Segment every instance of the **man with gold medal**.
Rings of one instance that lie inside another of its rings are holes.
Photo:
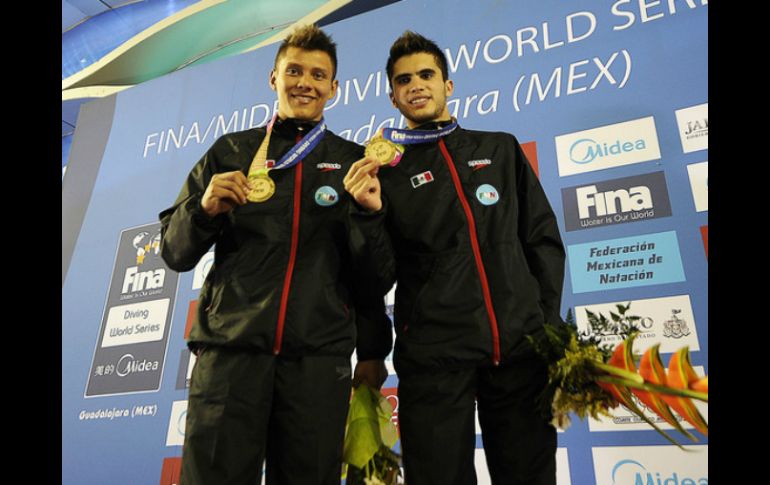
[[[188,271],[215,245],[214,263],[200,291],[196,315],[187,344],[198,357],[191,378],[180,484],[257,484],[264,461],[267,484],[340,484],[342,446],[351,385],[364,382],[378,389],[388,375],[383,362],[391,347],[391,330],[381,293],[357,273],[350,256],[347,225],[348,197],[341,180],[352,163],[363,155],[363,148],[328,131],[322,115],[325,105],[334,95],[338,86],[335,43],[315,25],[295,30],[279,47],[268,83],[278,96],[278,112],[266,127],[222,135],[191,170],[174,205],[162,212],[162,257],[173,270]],[[358,363],[351,376],[350,356],[355,346]]]
[[[350,215],[354,256],[386,292],[396,282],[394,321],[396,332],[394,364],[399,380],[399,422],[406,483],[413,485],[475,485],[474,461],[476,441],[474,412],[477,408],[488,469],[493,484],[555,485],[556,430],[539,411],[536,400],[547,383],[547,368],[525,337],[543,337],[543,323],[559,324],[565,255],[555,216],[544,191],[513,134],[462,129],[450,115],[447,100],[454,90],[443,51],[431,40],[407,30],[391,47],[386,69],[392,90],[390,100],[406,119],[408,129],[384,128],[370,143],[365,158],[353,164],[345,178],[345,188],[355,199]]]

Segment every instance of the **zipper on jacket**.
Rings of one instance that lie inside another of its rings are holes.
[[[489,319],[493,342],[493,362],[496,366],[500,364],[500,348],[498,327],[496,317],[492,303],[491,294],[487,278],[480,251],[475,223],[470,206],[464,193],[453,161],[447,149],[443,137],[439,141],[439,147],[447,163],[454,185],[467,219],[472,249],[477,268],[482,289],[483,296],[486,309]]]
[[[296,164],[295,176],[293,214],[292,225],[289,260],[283,286],[283,290],[280,302],[279,312],[275,340],[273,348],[273,354],[276,355],[280,353],[290,287],[297,253],[299,225],[302,181],[302,161]],[[297,142],[301,141],[301,137],[297,135]]]

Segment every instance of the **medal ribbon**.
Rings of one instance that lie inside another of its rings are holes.
[[[436,141],[455,130],[458,126],[457,122],[453,120],[451,124],[437,130],[408,130],[393,128],[384,128],[382,132],[385,139],[402,145],[422,143]]]
[[[266,135],[255,155],[249,170],[249,174],[256,172],[269,170],[286,169],[295,165],[317,146],[325,134],[326,125],[323,118],[298,142],[288,151],[284,154],[274,166],[269,169],[265,167],[269,142],[274,124],[277,119],[277,115],[274,115],[267,127]]]

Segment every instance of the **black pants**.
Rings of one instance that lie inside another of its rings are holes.
[[[266,470],[266,484],[271,485],[323,485],[340,483],[344,429],[351,389],[350,359],[342,356],[311,356],[292,358],[228,350],[220,348],[208,348],[199,356],[192,373],[182,460],[181,485],[258,485],[264,459]]]
[[[410,485],[473,485],[477,484],[474,466],[475,439],[474,410],[477,401],[483,443],[492,485],[556,485],[555,453],[557,441],[555,429],[540,412],[536,405],[536,400],[546,384],[547,372],[545,365],[537,358],[513,364],[456,371],[442,371],[420,374],[399,376],[399,417],[406,482]]]

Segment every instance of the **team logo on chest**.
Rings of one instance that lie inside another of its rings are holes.
[[[476,193],[476,197],[482,204],[487,206],[495,204],[499,201],[499,194],[497,190],[491,185],[487,184],[483,184],[477,188]]]
[[[429,170],[411,177],[410,180],[414,189],[420,186],[434,181],[433,175]]]
[[[321,186],[315,193],[315,201],[318,205],[326,207],[331,206],[337,203],[339,199],[338,194],[335,189],[329,186]]]

